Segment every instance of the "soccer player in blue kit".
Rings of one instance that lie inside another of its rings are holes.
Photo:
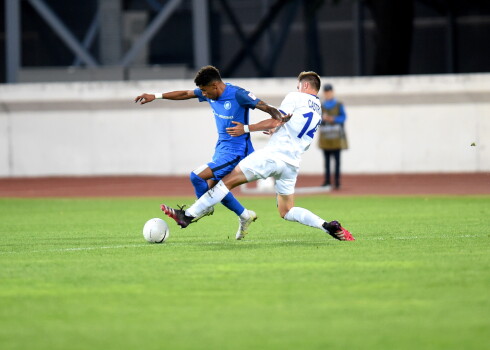
[[[188,226],[194,218],[199,217],[226,196],[233,187],[259,179],[264,179],[271,176],[275,178],[275,185],[277,205],[280,216],[286,220],[317,228],[327,233],[335,239],[343,241],[351,241],[355,240],[351,233],[347,230],[336,220],[326,221],[306,208],[294,206],[294,191],[302,155],[310,147],[316,131],[321,123],[321,105],[317,95],[320,87],[320,78],[317,73],[310,71],[299,73],[297,85],[297,91],[288,93],[280,105],[280,110],[285,116],[282,121],[270,119],[249,125],[234,122],[235,126],[228,128],[226,132],[235,137],[239,137],[251,131],[260,131],[273,130],[272,136],[266,146],[243,159],[238,165],[215,186],[202,196],[187,210],[170,208],[163,203],[162,208],[166,215],[173,219],[183,228]],[[237,240],[244,238],[247,232],[237,232]]]
[[[190,179],[194,187],[197,199],[214,186],[226,175],[231,172],[240,161],[254,151],[248,132],[238,137],[233,137],[227,133],[227,128],[235,126],[234,121],[245,125],[249,125],[249,110],[256,108],[269,114],[272,118],[281,121],[283,116],[279,110],[254,96],[251,92],[237,86],[223,82],[218,69],[212,66],[205,66],[198,71],[194,80],[197,88],[193,90],[185,90],[151,94],[145,93],[135,98],[135,102],[145,104],[156,99],[183,100],[198,98],[199,102],[208,101],[213,111],[218,133],[218,139],[212,161],[197,168],[191,172]],[[224,206],[236,213],[239,217],[239,227],[236,237],[245,235],[249,224],[257,219],[256,213],[243,207],[235,198],[230,191],[221,202]],[[192,221],[196,221],[205,216],[210,215],[215,211],[213,207]]]

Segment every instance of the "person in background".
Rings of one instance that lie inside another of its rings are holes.
[[[334,189],[340,189],[341,185],[341,175],[340,171],[341,163],[341,150],[348,148],[347,140],[344,125],[346,118],[345,109],[342,102],[338,101],[334,95],[334,90],[332,84],[325,84],[323,88],[322,121],[320,128],[319,147],[323,150],[325,162],[325,177],[322,186],[331,186],[331,175],[330,160],[333,156],[335,163]]]

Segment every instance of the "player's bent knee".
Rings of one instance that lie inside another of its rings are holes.
[[[208,165],[206,164],[204,164],[200,166],[194,170],[193,170],[191,174],[193,173],[197,175],[198,175],[202,172],[208,168]]]
[[[205,181],[205,180],[196,174],[197,173],[191,172],[190,175],[190,179],[192,183],[200,182]]]
[[[192,174],[194,174],[200,178],[204,180],[212,179],[210,178],[214,177],[214,175],[213,171],[209,168],[209,166],[205,164],[199,167],[192,171],[191,176],[192,179]]]

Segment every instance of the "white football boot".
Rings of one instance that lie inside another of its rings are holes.
[[[236,234],[236,240],[240,240],[244,238],[248,233],[248,229],[251,223],[256,221],[257,220],[257,216],[255,212],[251,210],[248,210],[249,215],[249,219],[245,220],[244,220],[239,217],[239,226],[238,230]]]

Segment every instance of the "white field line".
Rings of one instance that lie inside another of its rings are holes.
[[[136,247],[149,246],[149,244],[137,244],[135,245],[119,245],[111,246],[91,247],[86,247],[70,248],[66,248],[50,250],[51,251],[81,251],[86,250],[105,249],[110,249],[129,248]]]
[[[104,246],[82,247],[63,248],[55,249],[38,250],[28,251],[20,251],[0,252],[0,255],[10,254],[31,253],[60,252],[81,251],[91,250],[114,249],[129,248],[152,247],[156,244],[144,243],[142,244],[124,245]],[[488,237],[488,235],[476,234],[466,234],[464,235],[454,235],[428,236],[387,237],[389,238],[381,237],[359,238],[356,241],[378,241],[401,240],[415,240],[424,239],[431,240],[438,239],[471,238],[479,238]],[[261,241],[248,239],[236,243],[239,244],[258,244],[262,245],[282,243],[296,243],[319,244],[324,244],[326,240],[318,241],[306,241],[297,239],[275,240]],[[231,240],[222,241],[196,242],[196,245],[221,245],[227,241],[236,241],[229,239]],[[170,245],[185,245],[194,244],[187,241],[183,242],[171,242]],[[165,243],[164,245],[169,245],[169,243]]]
[[[27,253],[53,252],[77,251],[93,250],[106,249],[117,249],[124,248],[143,247],[147,247],[152,245],[150,244],[137,244],[133,245],[122,245],[106,246],[84,247],[63,248],[55,249],[38,250],[28,251],[18,251],[4,252],[0,252],[0,255],[4,254]]]
[[[361,240],[410,240],[425,239],[429,240],[436,239],[460,238],[469,238],[488,237],[488,235],[474,234],[467,234],[463,235],[450,235],[428,236],[418,236],[396,237],[391,237],[387,238],[383,237],[374,237],[363,239]]]

